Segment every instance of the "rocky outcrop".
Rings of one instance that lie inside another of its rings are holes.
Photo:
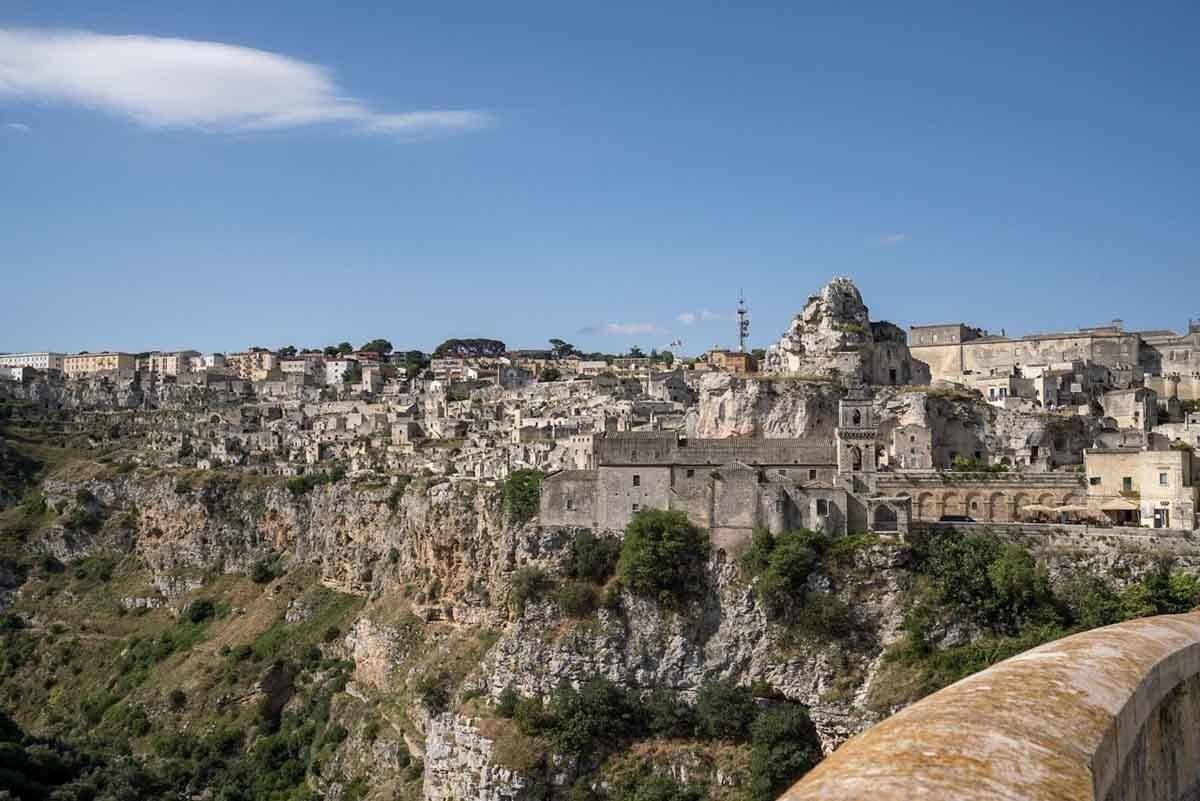
[[[518,801],[533,797],[534,779],[520,771],[500,764],[495,755],[496,742],[477,728],[472,718],[452,713],[445,713],[429,719],[424,776],[424,798],[428,801],[459,801],[464,798],[473,801]]]
[[[702,598],[683,612],[669,611],[653,601],[623,593],[620,613],[601,609],[597,619],[581,622],[565,619],[555,603],[532,604],[484,659],[482,680],[493,697],[509,686],[525,695],[548,695],[564,680],[578,685],[597,675],[636,689],[668,688],[690,697],[707,678],[732,677],[745,684],[764,683],[787,698],[807,704],[821,738],[829,748],[871,724],[877,717],[852,701],[860,693],[864,698],[881,648],[896,638],[902,618],[900,603],[903,552],[883,544],[856,554],[855,579],[840,586],[839,595],[855,609],[857,634],[837,643],[825,637],[803,642],[788,639],[782,631],[769,623],[753,589],[735,564],[712,561],[709,566],[709,587]],[[829,577],[814,578],[818,591],[831,591]]]
[[[767,350],[764,368],[767,373],[841,378],[848,381],[879,385],[928,384],[931,377],[928,366],[912,358],[903,330],[888,322],[871,323],[867,307],[852,279],[836,276],[816,295],[811,297],[778,342]]]

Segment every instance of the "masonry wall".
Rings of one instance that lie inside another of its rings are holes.
[[[1030,650],[967,678],[912,705],[843,745],[781,796],[788,801],[901,801],[924,797],[960,801],[1095,799],[1101,801],[1193,801],[1200,786],[1200,613],[1139,619],[1074,635]]]

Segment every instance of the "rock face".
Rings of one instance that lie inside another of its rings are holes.
[[[806,704],[823,742],[828,749],[870,725],[878,716],[852,700],[857,694],[865,698],[882,647],[896,637],[902,623],[901,590],[903,551],[882,545],[857,554],[853,582],[846,582],[837,592],[852,605],[863,630],[873,633],[864,641],[784,643],[779,630],[768,623],[763,608],[735,564],[714,559],[709,566],[710,585],[703,598],[681,614],[663,609],[655,602],[624,593],[620,615],[601,610],[598,620],[580,623],[565,619],[554,602],[532,604],[485,658],[481,678],[493,698],[510,685],[523,695],[547,695],[563,680],[578,684],[598,675],[635,689],[668,688],[690,697],[708,677],[732,677],[744,684],[765,683],[786,697]],[[853,693],[842,693],[834,686],[848,674],[865,679]],[[832,591],[825,578],[821,590]]]
[[[841,378],[848,381],[879,385],[926,384],[931,380],[928,366],[912,358],[903,330],[888,322],[871,322],[860,292],[849,277],[835,277],[816,295],[811,297],[778,342],[767,350],[764,368],[767,373]]]
[[[878,445],[892,450],[895,431],[925,430],[932,445],[920,467],[950,467],[955,456],[1003,459],[1031,470],[1082,463],[1082,449],[1089,447],[1097,434],[1097,425],[1087,419],[1029,415],[989,405],[971,394],[936,390],[881,387],[874,389],[875,418],[878,422]],[[714,372],[701,378],[698,405],[685,421],[689,437],[755,437],[778,438],[805,437],[833,439],[839,399],[846,393],[838,381],[783,377],[748,377]],[[893,466],[902,467],[894,451],[887,461]]]
[[[463,799],[474,801],[509,801],[531,797],[530,790],[534,782],[527,776],[513,769],[499,764],[494,755],[496,742],[478,729],[471,718],[451,713],[444,713],[430,719],[428,726],[424,779],[424,798],[428,801],[459,801]]]

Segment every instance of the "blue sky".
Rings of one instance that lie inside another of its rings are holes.
[[[682,339],[685,353],[734,341],[731,313],[740,287],[747,294],[755,346],[773,342],[812,292],[834,274],[854,277],[875,317],[910,323],[958,321],[1019,333],[1125,319],[1130,327],[1179,329],[1199,313],[1200,5],[1088,3],[887,3],[569,3],[81,2],[10,0],[0,4],[0,274],[6,287],[0,350],[194,347],[220,350],[389,338],[398,346],[429,348],[449,336],[493,336],[526,348],[560,336],[588,349],[621,350]]]

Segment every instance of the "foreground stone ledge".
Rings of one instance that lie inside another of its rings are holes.
[[[787,801],[814,799],[880,801],[911,799],[1046,801],[1093,799],[1140,801],[1153,798],[1168,801],[1195,797],[1200,778],[1200,612],[1130,621],[1064,638],[1025,652],[935,693],[850,740],[782,796]]]

